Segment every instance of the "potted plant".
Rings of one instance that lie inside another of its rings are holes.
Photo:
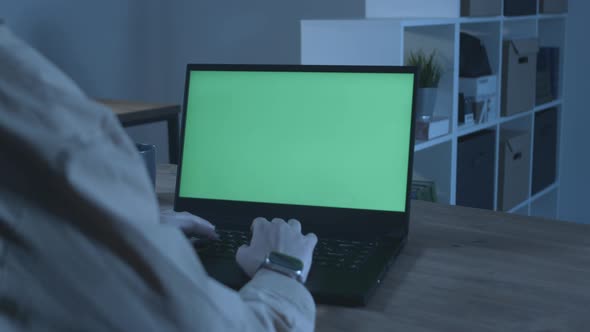
[[[427,55],[421,50],[409,53],[408,64],[418,68],[418,87],[416,105],[417,115],[420,117],[426,116],[431,117],[434,111],[437,95],[437,90],[440,79],[442,75],[442,65],[435,59],[436,55],[436,50]]]

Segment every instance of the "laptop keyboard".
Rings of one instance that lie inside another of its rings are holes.
[[[319,241],[314,251],[313,258],[313,265],[322,266],[339,269],[356,270],[360,269],[374,250],[377,244],[373,242],[366,242],[347,240],[324,239]]]
[[[320,239],[317,244],[313,254],[313,265],[337,269],[356,270],[360,269],[377,246],[376,242],[368,242],[347,240],[325,239]],[[205,247],[201,249],[197,247],[198,254],[214,257],[218,257],[233,258],[241,245],[250,243],[250,233],[245,231],[233,230],[216,230],[220,237],[218,241],[212,241]]]

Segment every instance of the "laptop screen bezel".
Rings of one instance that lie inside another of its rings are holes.
[[[415,107],[417,84],[417,72],[415,67],[405,66],[363,66],[321,65],[245,65],[223,64],[187,64],[181,124],[180,150],[176,181],[174,207],[174,211],[187,211],[210,221],[219,229],[249,229],[252,219],[261,216],[270,219],[276,217],[286,219],[294,218],[301,221],[304,233],[313,232],[322,237],[334,237],[352,239],[375,239],[385,235],[406,238],[409,229],[410,195],[414,153]],[[408,168],[406,186],[406,203],[404,212],[382,211],[326,207],[270,203],[221,200],[180,197],[179,192],[182,173],[187,107],[191,71],[232,71],[277,72],[325,72],[414,74],[409,145],[408,150]]]

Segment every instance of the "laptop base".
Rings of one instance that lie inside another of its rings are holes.
[[[369,299],[381,282],[385,274],[405,245],[405,239],[401,239],[388,245],[380,245],[374,253],[359,271],[338,270],[326,267],[313,267],[307,279],[306,286],[311,293],[316,303],[333,305],[357,307],[366,305]],[[248,276],[244,273],[233,259],[221,259],[217,257],[209,257],[205,255],[201,259],[203,266],[211,277],[231,288],[238,290],[244,286],[249,280]]]

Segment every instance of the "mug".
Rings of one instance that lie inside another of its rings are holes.
[[[137,149],[143,160],[149,175],[154,187],[156,183],[156,146],[149,144],[143,144],[137,143],[136,145]]]

